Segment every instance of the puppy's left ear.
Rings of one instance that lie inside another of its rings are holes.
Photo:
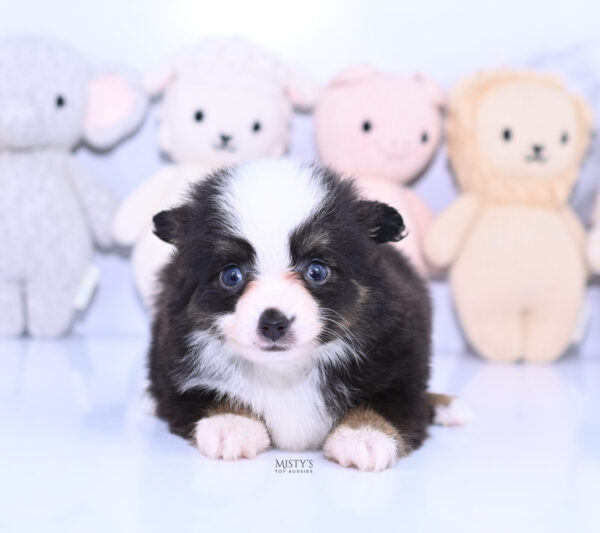
[[[396,209],[382,202],[362,200],[358,202],[358,219],[368,231],[370,238],[379,244],[392,241],[396,242],[402,239],[407,235],[405,225],[402,217]]]
[[[161,211],[153,217],[153,221],[154,227],[153,231],[156,236],[165,242],[177,246],[181,244],[187,232],[189,225],[189,221],[188,210],[186,206],[182,206],[173,209]]]

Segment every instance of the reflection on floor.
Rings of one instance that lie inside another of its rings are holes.
[[[434,359],[432,390],[460,394],[474,410],[477,418],[468,429],[433,428],[424,447],[385,473],[369,474],[343,469],[322,459],[319,453],[285,453],[271,450],[254,461],[227,463],[206,460],[184,441],[169,434],[163,423],[143,413],[139,401],[144,380],[145,337],[71,337],[60,341],[2,341],[0,349],[0,532],[92,532],[241,531],[256,523],[264,531],[394,531],[512,531],[600,531],[600,359],[572,355],[550,367],[492,366],[466,354],[439,353]],[[276,472],[276,462],[285,459],[312,459],[312,473]]]

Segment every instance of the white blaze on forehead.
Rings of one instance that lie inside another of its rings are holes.
[[[256,266],[260,274],[276,274],[285,271],[290,264],[289,238],[292,232],[311,216],[323,200],[325,192],[319,179],[314,177],[312,169],[288,160],[260,160],[239,166],[223,194],[232,227],[252,245],[257,255]]]

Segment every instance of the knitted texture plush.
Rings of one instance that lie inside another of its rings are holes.
[[[381,72],[367,66],[360,66],[346,70],[335,77],[321,96],[315,111],[317,147],[323,162],[355,180],[366,195],[375,200],[383,201],[398,209],[404,218],[408,231],[407,237],[395,245],[409,258],[422,275],[427,275],[428,269],[422,250],[422,240],[433,215],[426,204],[408,185],[423,173],[434,155],[442,137],[442,121],[441,110],[444,100],[441,90],[428,78],[420,74],[407,77]]]
[[[138,186],[119,208],[113,230],[114,238],[123,246],[133,246],[132,261],[137,289],[147,307],[151,307],[157,284],[157,274],[172,252],[172,246],[158,239],[152,232],[152,215],[176,204],[192,183],[217,168],[254,158],[283,156],[288,144],[290,124],[294,108],[307,110],[317,97],[317,87],[300,73],[288,67],[266,50],[240,37],[208,39],[191,48],[181,51],[145,74],[145,85],[150,95],[163,95],[159,115],[159,140],[161,151],[173,161]]]
[[[3,243],[3,252],[0,256],[0,335],[19,335],[26,331],[35,336],[55,336],[65,333],[70,326],[83,283],[88,283],[94,242],[104,248],[111,244],[111,223],[116,204],[111,193],[72,156],[71,151],[81,140],[103,150],[132,131],[144,116],[146,97],[131,74],[110,70],[95,74],[77,52],[61,44],[37,38],[19,37],[0,43],[0,237]]]
[[[477,75],[460,83],[450,96],[447,125],[448,153],[461,193],[455,202],[436,218],[426,237],[425,248],[429,260],[437,267],[450,267],[450,281],[455,305],[467,339],[477,352],[490,361],[511,362],[521,359],[536,363],[550,362],[559,357],[569,345],[583,306],[587,271],[584,255],[585,237],[583,226],[567,203],[589,143],[592,127],[591,113],[583,100],[569,92],[560,80],[547,75],[526,71],[499,70]]]

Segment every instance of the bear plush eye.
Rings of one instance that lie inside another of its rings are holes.
[[[63,95],[59,94],[58,94],[55,99],[55,105],[57,108],[61,108],[65,106],[66,102],[66,101]]]
[[[257,121],[253,123],[252,127],[252,131],[256,133],[260,131],[262,128],[261,122]]]
[[[196,122],[200,122],[203,121],[204,117],[204,114],[202,110],[197,110],[194,115],[194,119]]]
[[[563,144],[567,144],[569,140],[569,137],[568,132],[563,132],[563,134],[561,136],[561,143]]]
[[[241,284],[244,277],[242,271],[239,266],[235,265],[229,265],[223,269],[220,275],[220,280],[223,286],[230,289],[235,288]]]
[[[310,281],[316,284],[321,284],[325,282],[329,276],[329,268],[323,263],[319,261],[312,261],[308,266],[305,271],[305,278]]]
[[[371,131],[372,127],[372,125],[370,121],[367,120],[362,123],[362,129],[364,132],[368,132]]]
[[[427,132],[423,132],[421,136],[421,142],[424,144],[428,142],[429,138],[428,134]]]
[[[509,128],[505,128],[502,132],[502,138],[507,142],[511,140],[512,138],[512,130]]]

